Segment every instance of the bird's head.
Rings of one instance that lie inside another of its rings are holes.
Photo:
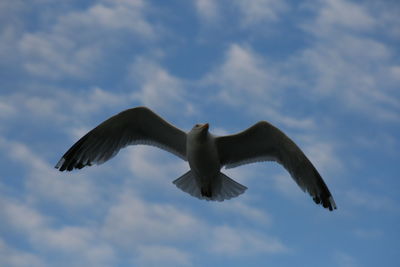
[[[209,128],[209,124],[207,123],[203,123],[205,124],[195,124],[192,129],[192,130],[199,131],[207,131]]]
[[[198,137],[203,137],[207,136],[208,131],[209,127],[209,124],[207,123],[203,123],[205,124],[195,124],[189,133],[190,135]]]

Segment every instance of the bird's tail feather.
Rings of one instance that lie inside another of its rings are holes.
[[[178,188],[187,193],[195,197],[200,198],[201,198],[201,195],[200,190],[197,184],[192,172],[190,170],[177,179],[173,181],[173,185],[174,183]]]
[[[238,196],[246,191],[247,187],[235,181],[224,174],[220,172],[216,180],[219,182],[214,185],[210,196],[203,195],[200,189],[192,172],[189,171],[177,179],[172,182],[178,187],[178,188],[194,197],[201,199],[216,201],[222,201],[230,199]]]
[[[219,192],[216,192],[216,193],[213,200],[221,201],[230,199],[239,196],[239,195],[244,193],[247,189],[247,187],[237,182],[230,178],[226,175],[221,172],[220,171],[218,178],[221,182],[221,186]]]

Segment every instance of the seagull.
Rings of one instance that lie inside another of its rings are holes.
[[[231,168],[250,163],[264,161],[275,161],[283,166],[302,190],[308,192],[316,204],[320,204],[331,211],[337,208],[334,200],[327,186],[314,166],[298,146],[286,135],[280,130],[266,121],[260,121],[249,128],[236,134],[223,136],[216,136],[210,133],[208,123],[197,124],[187,133],[169,123],[147,107],[135,107],[121,112],[104,121],[81,138],[65,153],[55,166],[60,171],[68,171],[106,162],[117,154],[119,150],[129,145],[135,145],[139,144],[155,146],[172,153],[189,163],[190,170],[173,182],[178,188],[194,197],[214,201],[224,201],[238,196],[246,191],[247,187],[235,181],[221,172],[222,167]]]

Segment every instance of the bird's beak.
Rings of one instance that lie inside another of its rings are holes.
[[[200,128],[205,128],[207,131],[209,129],[209,125],[210,124],[206,123]]]

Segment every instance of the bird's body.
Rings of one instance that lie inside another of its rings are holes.
[[[170,124],[146,107],[138,107],[126,110],[108,119],[89,132],[79,140],[65,153],[56,166],[61,171],[89,166],[94,163],[101,164],[117,154],[120,149],[128,145],[137,144],[144,144],[156,146],[166,150],[178,156],[189,163],[190,170],[173,182],[177,187],[193,196],[201,199],[221,201],[235,197],[245,192],[247,188],[233,180],[221,172],[221,167],[231,168],[247,163],[270,160],[278,162],[287,170],[298,185],[312,196],[315,202],[330,210],[336,209],[336,205],[326,185],[316,169],[296,144],[280,130],[267,122],[263,121],[257,123],[248,129],[237,134],[224,136],[214,136],[208,131],[209,127],[208,123],[195,125],[192,130],[186,133]]]
[[[195,126],[188,134],[187,139],[187,158],[191,171],[202,194],[207,197],[212,197],[213,188],[217,188],[216,183],[217,185],[219,177],[218,177],[221,167],[219,160],[217,149],[215,144],[215,140],[208,131],[208,124]]]

